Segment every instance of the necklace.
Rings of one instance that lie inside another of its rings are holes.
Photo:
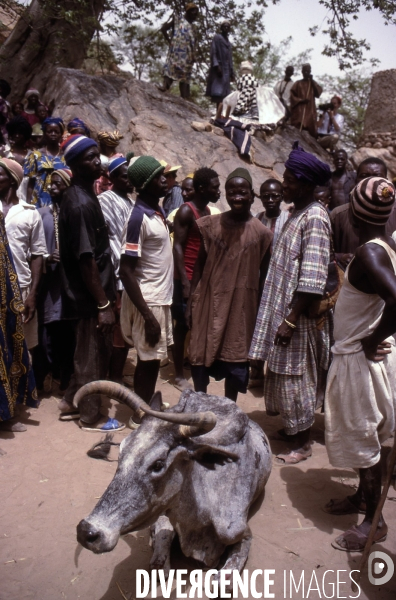
[[[55,243],[56,249],[59,249],[59,240],[58,221],[59,215],[57,206],[54,202],[53,207],[53,213],[54,227],[55,239]]]

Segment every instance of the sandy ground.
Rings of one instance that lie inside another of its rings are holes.
[[[57,406],[59,395],[54,387],[53,394],[47,393],[38,410],[29,410],[27,433],[0,433],[0,448],[7,453],[0,457],[0,541],[0,600],[118,600],[135,598],[135,569],[149,569],[150,551],[148,530],[124,536],[111,554],[95,555],[78,545],[76,539],[76,524],[88,515],[112,478],[118,463],[92,460],[85,453],[101,435],[81,432],[75,422],[59,422]],[[331,540],[358,520],[358,515],[339,517],[327,515],[322,508],[330,498],[341,498],[352,492],[357,480],[354,472],[334,469],[328,464],[323,435],[323,416],[318,414],[313,432],[313,458],[297,466],[274,467],[261,505],[256,506],[250,522],[254,537],[246,569],[275,569],[274,584],[270,589],[275,598],[331,598],[358,597],[350,591],[349,571],[357,567],[360,555],[337,551],[330,546]],[[254,390],[239,399],[238,403],[252,419],[260,424],[269,436],[274,454],[285,447],[275,431],[281,427],[280,419],[266,417],[262,396]],[[390,533],[386,542],[376,545],[375,549],[384,551],[396,561],[396,493],[392,487],[384,510]],[[371,600],[390,600],[396,598],[396,574],[391,581],[380,588],[371,585],[364,575],[359,598]],[[180,393],[167,381],[173,370],[171,364],[162,370],[157,389],[161,390],[164,399],[172,404],[177,402]],[[297,582],[304,570],[305,593],[284,589],[284,570],[288,581],[291,570]],[[173,558],[173,568],[197,568],[197,564],[184,559],[175,543]],[[126,407],[109,402],[103,406],[123,421],[131,415]],[[306,592],[314,570],[321,590]],[[210,383],[210,393],[223,394],[222,383]],[[114,441],[120,441],[130,432],[126,430],[115,435]],[[263,579],[259,577],[257,590],[263,592]],[[324,590],[322,580],[325,570],[335,571],[326,575]],[[391,444],[390,440],[384,450],[386,456]],[[337,591],[337,569],[340,583]],[[111,456],[117,458],[116,450]]]

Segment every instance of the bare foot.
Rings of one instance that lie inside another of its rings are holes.
[[[175,388],[182,392],[188,389],[193,389],[193,387],[189,381],[184,378],[175,378],[174,380],[174,384],[173,384]]]
[[[0,423],[0,431],[13,432],[23,432],[27,431],[27,427],[23,424],[14,420],[15,419],[10,419],[8,420]]]
[[[348,552],[360,552],[364,550],[369,534],[371,526],[371,521],[363,521],[360,525],[354,526],[336,538],[331,545],[336,549]],[[388,528],[385,522],[383,521],[378,526],[374,539],[374,543],[385,541],[387,536]]]

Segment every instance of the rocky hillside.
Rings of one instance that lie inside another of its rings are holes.
[[[66,121],[77,116],[86,121],[94,136],[100,129],[119,130],[125,135],[119,148],[125,152],[132,149],[137,154],[150,154],[171,164],[181,165],[179,180],[200,166],[209,166],[219,173],[222,183],[231,171],[240,166],[248,167],[253,177],[255,190],[258,192],[261,183],[270,176],[281,179],[285,161],[295,140],[300,140],[302,146],[330,164],[329,157],[307,133],[299,133],[295,128],[287,127],[269,139],[253,138],[252,165],[240,158],[234,144],[223,135],[221,130],[206,132],[197,132],[191,127],[191,122],[207,122],[211,115],[192,103],[175,96],[159,92],[154,85],[136,80],[127,74],[123,77],[107,75],[101,77],[88,75],[78,70],[59,68],[54,73],[44,95],[45,102],[55,101],[55,115],[61,115]],[[224,209],[228,208],[223,194],[218,207]],[[258,210],[260,203],[256,198],[254,209]]]

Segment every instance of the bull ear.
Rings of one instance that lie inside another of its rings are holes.
[[[155,411],[160,412],[162,409],[162,394],[160,391],[156,391],[153,395],[149,403],[151,409]]]
[[[229,462],[234,462],[239,459],[239,455],[233,452],[228,451],[226,448],[217,446],[210,444],[200,444],[192,446],[189,450],[189,454],[190,458],[196,460],[200,462],[220,462],[224,461]]]

